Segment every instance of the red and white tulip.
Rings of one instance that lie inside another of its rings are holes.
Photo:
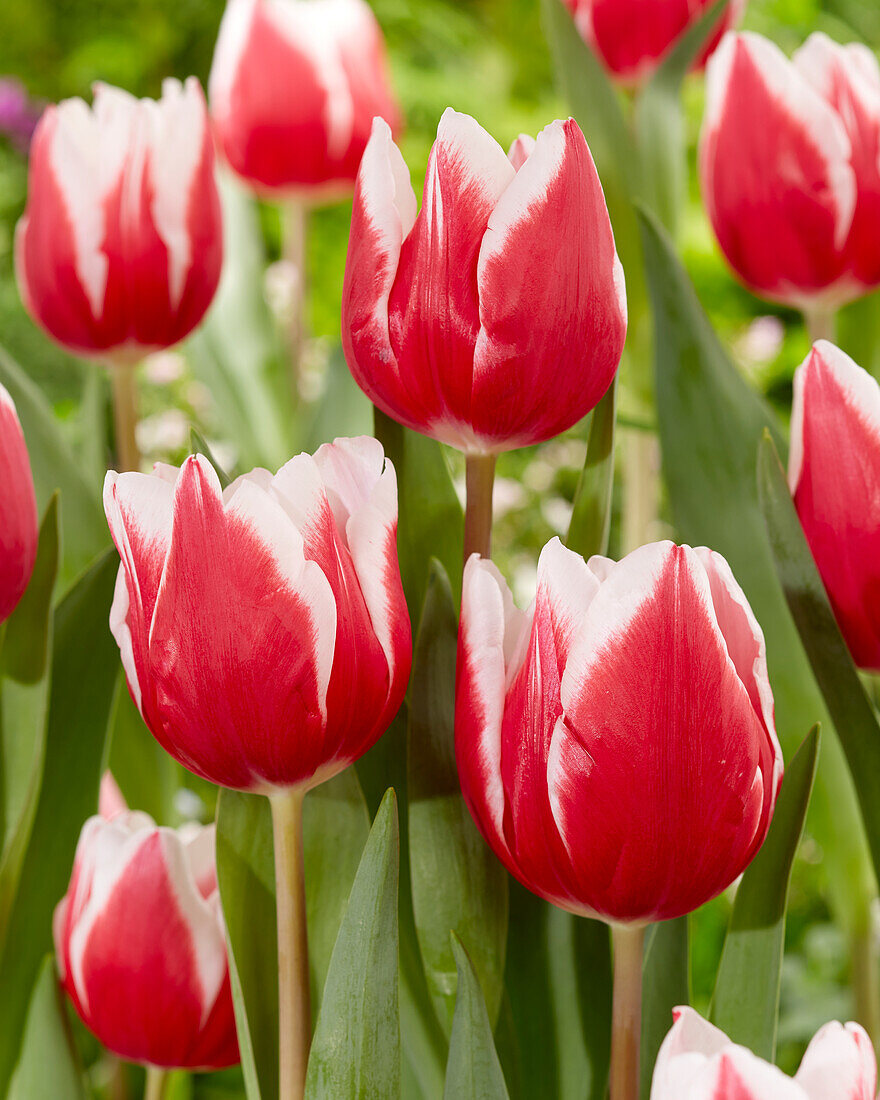
[[[222,257],[221,210],[214,175],[214,151],[204,96],[197,81],[192,77],[184,83],[166,79],[160,101],[140,100],[117,88],[97,84],[91,109],[81,99],[69,99],[44,111],[31,145],[27,207],[16,232],[16,268],[20,292],[30,314],[55,340],[77,354],[129,361],[178,342],[199,323],[212,300],[219,280]]]
[[[824,35],[814,34],[789,62],[776,45],[757,34],[728,35],[709,64],[707,102],[700,147],[700,168],[704,200],[722,251],[742,281],[761,296],[810,312],[832,310],[880,285],[880,252],[871,243],[880,235],[880,68],[874,55],[863,45],[837,45]]]
[[[381,116],[395,129],[399,124],[399,111],[390,88],[382,33],[365,0],[229,0],[221,26],[209,82],[211,111],[220,147],[233,170],[259,192],[299,192],[314,196],[351,189],[375,116]]]
[[[552,122],[534,141],[524,137],[515,142],[510,157],[473,118],[448,109],[442,117],[428,164],[422,209],[419,213],[406,166],[386,124],[377,119],[358,176],[343,295],[342,322],[345,353],[355,380],[377,406],[400,423],[470,453],[493,453],[546,440],[569,428],[597,404],[615,376],[626,334],[626,290],[601,185],[583,135],[574,120]]]
[[[856,663],[862,668],[880,671],[880,388],[876,380],[833,344],[819,340],[795,375],[789,465],[789,482],[802,527],[828,593],[835,615]]]
[[[33,480],[27,447],[14,403],[7,390],[0,383],[0,623],[6,620],[17,606],[29,583],[35,562],[38,542],[38,524]]]
[[[411,628],[401,585],[396,546],[397,494],[395,471],[374,438],[342,439],[290,460],[275,476],[258,468],[222,490],[214,469],[203,456],[192,456],[179,468],[157,466],[153,475],[108,473],[105,485],[105,511],[122,560],[110,624],[120,649],[130,691],[154,737],[185,767],[219,785],[269,794],[283,788],[307,788],[333,776],[364,753],[387,728],[403,700],[411,664]]]
[[[681,36],[709,10],[715,0],[565,0],[585,41],[593,50],[611,75],[625,85],[635,85],[647,80]],[[719,29],[712,36],[698,57],[697,64],[702,65],[717,46],[723,34],[735,24],[745,6],[745,0],[732,0],[726,7]]]
[[[874,1050],[867,1034],[859,1024],[831,1022],[822,1027],[812,1039],[794,1078],[790,1078],[775,1066],[759,1058],[745,1047],[735,1044],[721,1031],[702,1018],[692,1009],[686,1007],[673,1010],[674,1024],[661,1046],[655,1067],[650,1100],[875,1100],[877,1071]]]
[[[214,861],[214,827],[185,826],[179,830],[157,827],[147,814],[124,811],[107,820],[100,816],[88,819],[80,837],[68,892],[56,909],[53,924],[56,953],[63,984],[84,1023],[110,1051],[127,1060],[165,1068],[218,1069],[239,1062],[224,929]]]
[[[465,568],[460,631],[456,718],[456,753],[464,797],[479,828],[507,869],[534,893],[571,912],[635,924],[674,918],[695,909],[727,887],[749,864],[766,837],[782,776],[782,757],[776,737],[763,634],[725,560],[713,551],[660,543],[644,546],[617,562],[597,556],[586,562],[554,538],[540,554],[536,598],[527,613],[516,609],[506,583],[492,562],[472,556]]]

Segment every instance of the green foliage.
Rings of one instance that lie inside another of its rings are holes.
[[[444,1100],[508,1100],[508,1094],[498,1056],[495,1049],[491,1025],[478,978],[471,961],[461,942],[453,931],[451,935],[452,950],[457,967],[457,992],[444,1094]]]

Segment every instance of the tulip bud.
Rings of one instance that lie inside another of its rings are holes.
[[[13,612],[29,583],[35,562],[38,540],[38,527],[34,488],[28,452],[13,400],[5,388],[0,383],[0,623],[6,620]]]
[[[735,272],[757,294],[808,312],[834,309],[880,285],[880,254],[872,243],[880,233],[880,69],[874,56],[865,47],[836,45],[823,35],[814,34],[790,62],[772,42],[754,34],[728,35],[709,65],[706,109],[701,137],[700,168],[704,200],[721,248]]]
[[[138,100],[119,89],[97,84],[91,110],[81,99],[69,99],[44,111],[31,145],[27,207],[16,231],[16,271],[22,297],[30,314],[55,340],[77,354],[129,361],[178,342],[200,321],[211,302],[219,280],[222,256],[221,210],[214,175],[213,143],[203,93],[194,77],[184,83],[166,79],[160,101]]]
[[[307,788],[330,778],[364,753],[387,728],[403,700],[411,664],[411,634],[396,552],[397,496],[395,471],[374,438],[343,439],[292,459],[275,475],[256,469],[222,491],[215,471],[202,455],[188,458],[181,469],[157,466],[154,475],[108,473],[103,497],[111,531],[122,560],[110,619],[133,698],[156,739],[185,767],[219,785],[269,794],[282,788]]]
[[[400,116],[389,86],[382,34],[365,0],[228,0],[218,39],[209,82],[211,111],[219,143],[232,169],[259,192],[302,192],[316,196],[351,189],[374,117],[381,116],[396,129]]]
[[[655,1065],[650,1100],[875,1100],[877,1070],[874,1051],[867,1033],[856,1023],[830,1023],[821,1028],[810,1042],[797,1073],[792,1079],[742,1046],[735,1044],[721,1031],[703,1019],[690,1007],[679,1007],[673,1011],[674,1024],[661,1046]]]
[[[876,380],[828,341],[819,341],[795,374],[789,464],[789,483],[804,532],[828,593],[835,615],[856,663],[864,669],[880,671],[880,388]]]
[[[625,288],[603,193],[587,144],[574,120],[552,122],[536,139],[519,138],[509,157],[474,119],[450,110],[443,114],[428,166],[420,214],[404,162],[386,124],[377,119],[358,177],[343,294],[342,321],[344,350],[355,381],[381,410],[406,426],[467,452],[493,453],[546,440],[572,426],[598,403],[615,376],[626,334]]]
[[[617,563],[598,556],[585,561],[554,538],[540,554],[535,601],[526,614],[516,609],[506,583],[492,563],[472,555],[465,568],[462,596],[456,714],[456,754],[464,797],[479,828],[504,865],[531,891],[566,910],[619,923],[642,923],[674,918],[695,909],[727,887],[749,864],[766,837],[782,775],[782,757],[776,738],[763,635],[725,560],[713,551],[659,543],[641,547]]]
[[[53,924],[56,953],[64,985],[84,1023],[110,1051],[127,1060],[168,1068],[217,1069],[237,1063],[239,1059],[222,916],[214,860],[214,827],[185,826],[178,831],[157,827],[147,814],[125,811],[108,821],[99,816],[88,819],[79,838],[69,890],[56,909]]]
[[[591,47],[610,74],[624,85],[637,85],[649,78],[665,56],[692,25],[706,14],[715,0],[565,0],[586,43]],[[732,0],[726,7],[721,23],[697,58],[697,66],[702,66],[718,44],[725,31],[734,25],[745,6],[745,0]]]

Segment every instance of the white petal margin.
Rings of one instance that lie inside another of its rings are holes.
[[[730,94],[736,95],[730,79],[737,50],[745,50],[764,81],[770,95],[782,103],[794,122],[825,163],[831,187],[836,199],[835,244],[842,249],[852,225],[857,195],[856,179],[850,163],[851,143],[841,120],[821,95],[814,89],[774,43],[755,32],[726,34],[707,65],[706,103],[700,144],[719,127]]]
[[[835,345],[825,339],[816,342],[807,358],[796,371],[794,376],[788,480],[792,493],[796,492],[801,476],[804,457],[804,421],[807,390],[819,384],[817,376],[824,373],[831,380],[851,415],[862,421],[869,431],[875,435],[880,447],[880,384],[849,356]]]
[[[257,0],[228,0],[221,22],[208,81],[208,87],[212,113],[217,120],[224,120],[232,108],[231,95],[241,59],[247,46],[257,5]]]
[[[827,1100],[832,1097],[836,1100],[875,1100],[877,1079],[876,1057],[870,1040],[864,1029],[856,1023],[831,1022],[822,1027],[810,1042],[795,1078],[810,1100]]]
[[[123,667],[132,696],[143,718],[142,694],[134,658],[131,632],[128,622],[130,604],[124,564],[120,563],[116,580],[109,621],[110,630],[119,648]]]
[[[537,141],[529,134],[521,133],[513,142],[508,153],[508,157],[515,170],[519,170],[533,152]]]
[[[843,80],[869,116],[880,117],[880,71],[876,56],[864,45],[855,43],[848,45],[838,44],[822,32],[814,32],[792,56],[792,62],[807,82],[828,101],[832,98],[836,76]]]
[[[460,645],[469,665],[467,689],[478,700],[483,712],[483,720],[474,754],[479,758],[487,807],[499,843],[505,845],[503,826],[505,797],[501,773],[501,733],[510,668],[516,653],[524,653],[531,627],[532,613],[525,614],[515,607],[510,589],[495,564],[473,553],[465,566],[463,578]]]

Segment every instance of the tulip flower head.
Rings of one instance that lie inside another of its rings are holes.
[[[0,623],[4,622],[12,613],[19,602],[30,580],[36,558],[38,539],[38,524],[33,480],[27,448],[14,403],[7,390],[0,383]]]
[[[215,471],[203,456],[191,456],[180,469],[158,466],[153,475],[108,473],[105,485],[105,511],[122,560],[110,619],[132,696],[153,736],[185,767],[219,785],[269,794],[284,788],[308,788],[331,777],[363,754],[387,728],[403,700],[411,663],[410,623],[402,590],[396,549],[397,497],[395,472],[376,439],[343,439],[292,459],[275,476],[258,468],[222,491]]]
[[[706,108],[700,145],[700,170],[704,200],[722,251],[741,280],[758,295],[808,312],[833,310],[880,285],[880,251],[873,245],[880,235],[880,68],[874,55],[863,45],[839,46],[822,34],[814,34],[789,61],[773,43],[755,34],[728,35],[709,64]]]
[[[82,829],[68,892],[56,908],[53,924],[56,953],[63,984],[84,1023],[110,1051],[127,1060],[166,1068],[219,1069],[239,1061],[225,937],[214,860],[214,827],[185,826],[178,830],[158,827],[146,813],[124,811],[107,820],[100,816],[90,818]]]
[[[715,0],[565,0],[581,35],[613,77],[624,85],[638,85],[648,79],[681,36],[709,10]],[[726,7],[721,23],[697,58],[697,66],[704,64],[718,44],[723,34],[735,24],[745,6],[745,0],[732,0]]]
[[[213,144],[203,93],[194,77],[183,83],[166,79],[160,101],[140,100],[117,88],[97,84],[91,109],[81,99],[69,99],[44,111],[31,145],[27,207],[16,231],[16,268],[20,292],[30,314],[55,340],[76,354],[121,361],[135,361],[148,352],[176,344],[200,322],[212,300],[219,280],[222,257],[221,210],[215,181]]]
[[[598,556],[586,561],[553,539],[540,554],[536,598],[526,614],[516,608],[506,584],[492,562],[472,556],[466,566],[463,585],[456,712],[456,754],[464,796],[478,827],[509,871],[534,893],[569,911],[624,925],[672,919],[697,908],[728,886],[751,861],[767,834],[782,776],[782,757],[776,737],[763,634],[725,560],[713,551],[660,543],[644,546],[617,562]]]
[[[228,0],[217,44],[209,82],[211,111],[220,147],[233,170],[260,193],[287,192],[315,198],[351,190],[375,115],[397,128],[400,114],[389,86],[382,34],[366,0]]]
[[[795,375],[789,465],[789,482],[802,527],[829,596],[835,615],[856,663],[863,668],[880,672],[880,388],[876,380],[834,345],[819,340]]]
[[[428,165],[422,209],[419,213],[406,166],[386,124],[377,119],[359,171],[343,294],[342,320],[344,351],[356,382],[379,408],[402,424],[469,453],[493,453],[546,440],[569,428],[597,404],[615,376],[626,334],[625,286],[601,185],[583,135],[574,120],[552,122],[535,140],[522,136],[509,155],[471,117],[449,110],[443,114]]]
[[[674,1009],[674,1024],[661,1046],[656,1062],[650,1096],[651,1100],[875,1100],[877,1071],[874,1051],[867,1033],[856,1023],[828,1023],[812,1038],[795,1077],[791,1078],[744,1047],[731,1042],[724,1033],[703,1019],[688,1006]]]

